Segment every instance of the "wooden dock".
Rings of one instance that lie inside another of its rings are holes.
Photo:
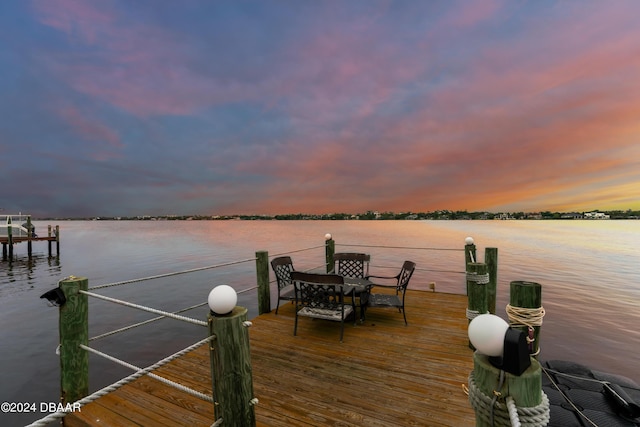
[[[303,318],[299,319],[298,336],[293,336],[294,313],[293,304],[283,302],[276,317],[275,310],[251,320],[250,339],[254,392],[260,403],[255,407],[257,426],[475,426],[475,415],[462,388],[473,367],[472,350],[468,347],[466,309],[467,296],[410,290],[407,295],[407,317],[409,325],[405,326],[401,314],[392,309],[372,309],[367,312],[367,321],[353,327],[353,323],[345,324],[344,343],[339,342],[339,323]],[[213,404],[174,389],[146,375],[64,417],[66,426],[169,426],[184,425],[209,427],[214,421]],[[153,372],[206,394],[212,394],[210,364],[208,346],[204,345]]]

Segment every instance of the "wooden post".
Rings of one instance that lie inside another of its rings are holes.
[[[486,285],[487,287],[488,309],[491,314],[495,314],[496,312],[497,279],[498,267],[498,248],[485,248],[485,263],[487,266],[489,277],[489,283]]]
[[[253,390],[248,330],[244,323],[247,319],[247,309],[236,306],[231,313],[224,315],[215,315],[210,312],[208,317],[209,331],[210,336],[216,337],[210,343],[210,354],[214,403],[214,412],[216,421],[222,418],[222,425],[226,427],[248,427],[256,425]]]
[[[28,258],[31,259],[32,257],[32,240],[31,242],[32,236],[32,232],[31,215],[27,216],[27,246]]]
[[[51,240],[52,234],[52,229],[51,225],[48,225],[48,256],[51,257],[52,255],[52,244]]]
[[[484,314],[488,312],[488,308],[487,289],[486,285],[488,281],[487,272],[487,265],[483,263],[467,263],[467,269],[466,280],[468,300],[468,312],[473,316],[468,316],[469,324],[475,315]],[[474,347],[469,340],[469,347],[473,349]]]
[[[61,281],[59,286],[66,298],[66,302],[60,308],[59,325],[60,345],[61,389],[61,400],[63,404],[72,403],[88,395],[89,361],[88,352],[80,348],[80,344],[88,345],[88,296],[78,291],[88,289],[88,278],[72,276]]]
[[[335,241],[331,238],[327,239],[326,240],[325,246],[326,260],[326,272],[329,273],[334,270],[334,263],[335,245]]]
[[[7,226],[8,241],[9,261],[11,262],[13,259],[13,242],[12,229],[11,225],[12,223],[10,215],[7,219],[7,223],[8,227]]]
[[[59,256],[60,252],[60,234],[59,225],[56,225],[55,229],[56,241],[56,255]]]
[[[509,396],[513,398],[517,407],[537,407],[542,401],[542,382],[541,367],[537,360],[531,359],[531,366],[519,376],[504,372],[504,384],[499,390],[498,388],[500,381],[500,369],[495,367],[489,362],[488,357],[477,352],[474,352],[474,369],[472,375],[477,391],[491,398],[494,396],[494,391],[501,393],[501,403],[504,403],[504,399]],[[489,415],[484,411],[480,411],[476,408],[476,427],[492,427]],[[500,418],[502,423],[494,422],[495,425],[511,425],[507,414],[505,424],[504,415]],[[470,398],[473,407],[473,397],[470,392]],[[498,419],[494,411],[494,420],[497,421]]]
[[[256,254],[256,270],[258,290],[258,311],[259,315],[270,312],[271,310],[269,278],[269,274],[268,251],[258,251]]]
[[[469,271],[467,269],[468,264],[471,263],[477,262],[476,250],[476,246],[472,243],[473,244],[465,244],[465,271]]]
[[[510,305],[515,308],[538,309],[542,307],[541,287],[540,283],[521,281],[512,281],[510,284]],[[523,331],[528,338],[529,346],[529,354],[536,356],[539,351],[540,325],[533,325],[531,332],[528,325],[516,320],[509,316],[509,323],[515,329]]]

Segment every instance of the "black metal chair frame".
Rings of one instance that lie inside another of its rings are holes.
[[[296,309],[294,329],[294,336],[297,335],[298,317],[302,316],[326,320],[339,321],[341,325],[340,334],[340,342],[343,342],[344,328],[344,322],[347,317],[352,314],[354,315],[354,324],[356,323],[355,306],[353,299],[350,305],[346,304],[344,298],[344,277],[333,274],[322,274],[298,272],[292,272],[291,277],[294,284]]]
[[[369,272],[370,256],[369,254],[348,252],[339,252],[334,254],[334,269],[335,273],[346,278],[366,278]],[[354,291],[353,298],[358,298],[360,301],[361,319],[364,320],[363,297],[361,292]]]
[[[278,315],[279,304],[281,300],[291,301],[295,301],[295,293],[293,283],[291,279],[291,275],[295,270],[290,256],[282,256],[272,259],[271,264],[277,283],[278,297],[278,301],[275,314]]]
[[[372,307],[391,307],[398,308],[399,312],[402,312],[405,324],[408,325],[405,310],[405,302],[406,290],[410,280],[415,270],[416,263],[410,261],[404,261],[401,271],[396,276],[381,276],[371,275],[367,277],[370,281],[371,278],[386,279],[396,279],[396,285],[387,285],[375,283],[372,285],[366,299],[364,306],[366,310]],[[389,288],[395,288],[395,294],[375,294],[370,292],[374,287]]]
[[[350,253],[335,253],[333,257],[334,261],[334,264],[337,264],[334,269],[335,273],[345,277],[364,278],[368,275],[370,258],[370,254],[358,253]]]

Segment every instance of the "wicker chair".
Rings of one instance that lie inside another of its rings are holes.
[[[296,309],[294,329],[294,336],[297,335],[298,317],[303,316],[319,319],[335,321],[339,321],[341,325],[340,336],[340,342],[343,342],[344,326],[344,322],[347,317],[354,313],[354,325],[355,323],[355,306],[353,301],[349,304],[345,303],[343,285],[345,280],[342,276],[331,274],[321,274],[297,272],[292,272],[291,277],[294,284]]]
[[[278,304],[276,308],[276,316],[278,313],[279,304],[281,300],[292,301],[295,299],[295,295],[293,283],[291,279],[291,273],[295,271],[293,266],[291,257],[287,256],[283,256],[272,259],[271,264],[276,278],[278,291]]]
[[[395,289],[395,293],[370,293],[366,296],[367,300],[365,304],[366,309],[380,307],[388,307],[397,308],[403,314],[405,325],[407,325],[405,310],[405,300],[406,290],[410,280],[414,272],[416,264],[410,261],[405,261],[399,273],[395,276],[379,276],[371,275],[366,278],[371,279],[371,278],[386,279],[391,279],[397,282],[393,285],[373,284],[371,290],[375,290],[376,287],[382,288]]]

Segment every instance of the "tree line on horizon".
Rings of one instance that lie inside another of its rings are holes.
[[[521,212],[500,212],[496,213],[484,211],[470,212],[466,210],[453,211],[449,210],[437,210],[439,211],[417,213],[413,212],[384,212],[370,211],[355,214],[345,213],[311,214],[302,213],[269,215],[255,214],[221,215],[160,215],[154,216],[150,215],[123,217],[110,217],[106,216],[96,217],[39,218],[39,220],[163,220],[494,220],[498,219],[521,220],[534,220],[583,219],[585,212],[554,212],[546,211],[533,213]],[[597,211],[608,215],[609,219],[640,219],[640,210],[629,210]]]

